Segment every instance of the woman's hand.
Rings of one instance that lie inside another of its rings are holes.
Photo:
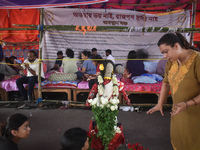
[[[172,112],[170,113],[172,117],[173,116],[174,116],[178,114],[186,109],[187,109],[187,103],[185,102],[181,102],[173,105],[175,106],[172,108]]]
[[[160,104],[155,105],[152,109],[151,108],[148,112],[147,110],[147,114],[151,114],[157,111],[160,111],[161,115],[164,116],[163,109],[162,105]]]

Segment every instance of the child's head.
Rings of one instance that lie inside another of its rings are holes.
[[[87,140],[89,140],[87,136],[87,132],[84,129],[77,127],[69,129],[65,132],[61,139],[62,149],[63,150],[87,150],[89,146],[89,141]]]
[[[30,130],[31,130],[29,126],[28,118],[24,115],[22,114],[17,113],[19,114],[15,114],[9,117],[5,123],[1,125],[1,135],[6,137],[7,138],[12,139],[10,140],[16,139],[17,142],[19,139],[26,138],[30,135]]]

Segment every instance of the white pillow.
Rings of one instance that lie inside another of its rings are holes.
[[[144,62],[144,67],[145,71],[147,71],[149,73],[156,73],[156,70],[158,62],[152,62],[144,61],[143,64]]]
[[[140,76],[134,79],[133,80],[134,83],[156,83],[158,82],[154,79],[146,76]]]

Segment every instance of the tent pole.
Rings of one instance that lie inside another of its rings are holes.
[[[196,8],[197,4],[196,0],[194,0],[192,4],[192,28],[195,28],[195,24],[196,14]],[[192,45],[194,37],[194,33],[191,33],[190,40],[190,45]]]
[[[43,19],[44,21],[43,15],[44,17],[43,13],[44,11],[42,7],[40,10],[40,30],[39,28],[40,32],[39,47],[39,67],[38,82],[38,99],[39,97],[38,101],[39,103],[42,99],[41,84],[41,69],[42,69],[44,68],[41,68],[42,58],[42,44],[41,46],[43,35],[43,27],[42,29],[43,23]]]

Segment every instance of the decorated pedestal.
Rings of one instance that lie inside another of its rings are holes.
[[[89,127],[89,136],[91,140],[91,149],[99,150],[103,150],[105,149],[100,138],[101,137],[97,137],[98,130],[96,124],[97,123],[94,123],[91,119]],[[117,149],[119,145],[124,144],[125,140],[123,132],[123,128],[121,124],[119,123],[117,126],[119,131],[118,132],[117,134],[116,132],[113,138],[109,144],[108,146],[108,150],[115,150]]]

